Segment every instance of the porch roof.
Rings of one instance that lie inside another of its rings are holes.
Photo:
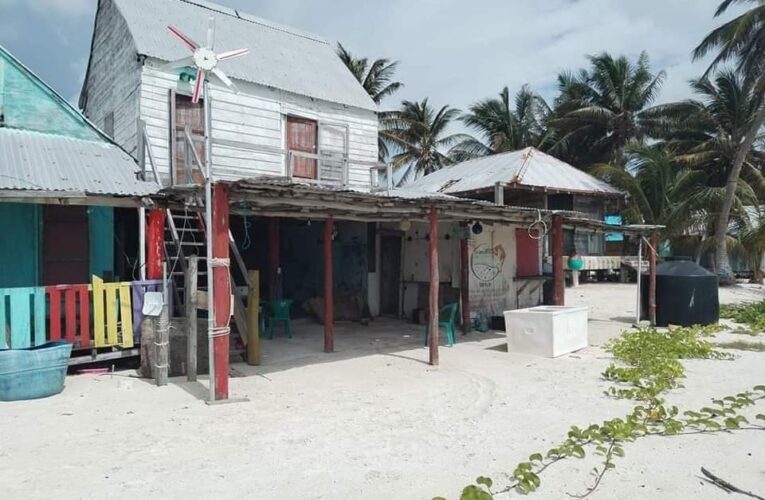
[[[542,219],[548,222],[554,214],[561,215],[566,226],[597,231],[636,234],[651,233],[660,227],[648,226],[633,227],[629,226],[614,227],[598,220],[590,219],[580,212],[543,210],[525,207],[498,205],[491,202],[461,198],[441,193],[434,193],[405,188],[374,192],[366,192],[348,189],[296,182],[282,177],[263,176],[229,183],[231,212],[235,214],[285,218],[321,220],[330,216],[337,220],[372,222],[427,221],[431,207],[436,207],[441,221],[446,222],[480,221],[484,223],[529,224]],[[171,200],[199,188],[185,186],[166,189],[165,193]]]
[[[160,189],[155,183],[137,180],[138,167],[134,159],[120,148],[106,141],[89,141],[70,137],[23,130],[0,128],[0,199],[51,198],[83,198],[91,196],[142,197],[154,194]]]

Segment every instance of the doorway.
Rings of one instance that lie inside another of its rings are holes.
[[[44,207],[43,230],[42,277],[43,285],[70,284],[88,283],[90,279],[89,258],[89,231],[87,207],[81,206],[60,206],[50,205]]]
[[[380,271],[381,275],[380,282],[380,311],[381,315],[398,317],[400,304],[401,251],[402,245],[401,235],[380,234]]]
[[[190,165],[186,166],[186,152],[185,129],[187,125],[190,127],[192,139],[199,159],[204,163],[205,153],[205,144],[204,140],[205,128],[205,122],[203,101],[201,98],[198,103],[194,104],[189,96],[179,94],[175,94],[175,171],[173,172],[175,184],[204,184],[203,174],[195,167],[193,158]],[[190,158],[194,156],[189,154]]]

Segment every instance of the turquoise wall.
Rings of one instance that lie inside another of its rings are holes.
[[[90,274],[103,277],[105,273],[114,273],[114,209],[110,207],[98,207],[94,206],[88,208],[90,263]]]
[[[0,203],[0,226],[2,233],[0,237],[0,287],[20,287],[37,286],[40,281],[40,275],[39,252],[41,240],[41,206],[30,204]]]

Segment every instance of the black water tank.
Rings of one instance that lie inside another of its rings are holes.
[[[676,325],[681,326],[717,324],[719,317],[718,276],[691,261],[668,261],[657,266],[657,288],[656,292],[657,322],[658,326]],[[641,282],[642,319],[648,319],[648,274],[643,274]]]

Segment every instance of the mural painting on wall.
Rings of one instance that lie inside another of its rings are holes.
[[[470,287],[470,297],[471,305],[477,313],[484,313],[497,314],[504,310],[510,290],[510,283],[507,279],[505,266],[507,261],[507,252],[503,243],[495,244],[493,238],[488,243],[476,243],[471,249],[470,262],[470,268],[472,276],[475,280],[474,285]]]

